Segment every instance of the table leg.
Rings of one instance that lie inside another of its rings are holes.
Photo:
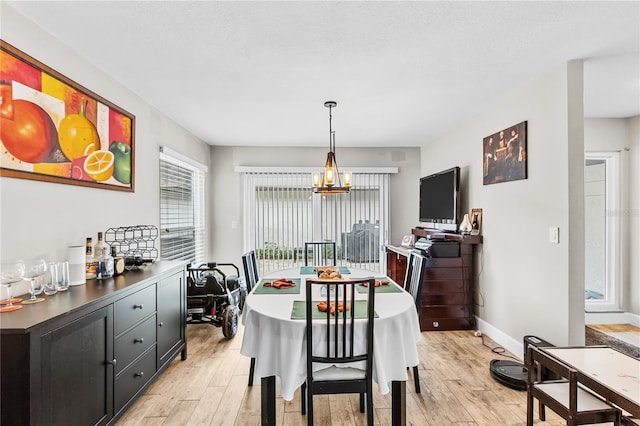
[[[262,377],[261,382],[261,424],[264,426],[275,426],[276,422],[276,412],[275,383],[275,376],[270,376],[266,377]]]
[[[392,381],[392,426],[402,426],[406,425],[406,381]]]

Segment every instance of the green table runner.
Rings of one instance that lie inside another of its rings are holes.
[[[293,302],[293,307],[291,315],[291,319],[298,320],[306,320],[306,301],[297,300]],[[367,300],[356,300],[355,303],[355,318],[359,319],[363,319],[367,317],[366,313],[367,309]],[[313,314],[313,319],[326,319],[326,312],[321,312],[316,307],[312,310]],[[313,301],[314,306],[321,302],[319,301]],[[374,312],[374,317],[378,317],[377,313]]]
[[[375,288],[375,293],[400,293],[404,291],[403,289],[397,286],[391,281],[385,277],[376,277],[375,280],[383,282],[387,282],[390,284],[385,285],[381,285]],[[364,285],[358,284],[355,289],[360,293],[368,293],[368,288]]]
[[[316,274],[315,267],[313,266],[302,266],[304,267],[300,267],[300,274],[309,274],[314,275]],[[339,269],[339,273],[342,274],[350,274],[350,272],[349,268],[344,266],[340,266]]]
[[[297,284],[292,287],[288,287],[280,289],[268,286],[266,288],[264,285],[265,282],[271,282],[279,278],[267,279],[262,278],[260,281],[258,287],[254,290],[254,294],[299,294],[301,286],[301,278],[286,278],[295,282]]]

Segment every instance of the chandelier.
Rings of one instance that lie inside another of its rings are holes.
[[[334,101],[326,101],[323,105],[329,109],[329,136],[330,148],[321,179],[319,173],[313,173],[312,177],[313,183],[313,189],[314,193],[320,193],[324,194],[331,193],[348,193],[351,185],[351,174],[347,172],[341,177],[335,157],[335,131],[332,130],[332,109],[338,104]],[[342,178],[344,179],[344,187],[343,184]]]

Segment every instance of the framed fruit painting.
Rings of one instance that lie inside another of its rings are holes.
[[[12,177],[124,191],[134,192],[135,162],[134,134],[135,130],[135,117],[131,114],[38,61],[4,41],[0,41],[0,176]]]

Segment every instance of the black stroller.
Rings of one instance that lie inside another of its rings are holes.
[[[230,339],[236,335],[238,327],[238,306],[241,294],[239,278],[239,270],[234,264],[209,262],[193,267],[190,263],[187,267],[187,324],[208,323],[217,327],[222,327],[224,337]],[[228,270],[232,268],[235,269],[235,275],[226,274],[219,268],[224,267]]]

